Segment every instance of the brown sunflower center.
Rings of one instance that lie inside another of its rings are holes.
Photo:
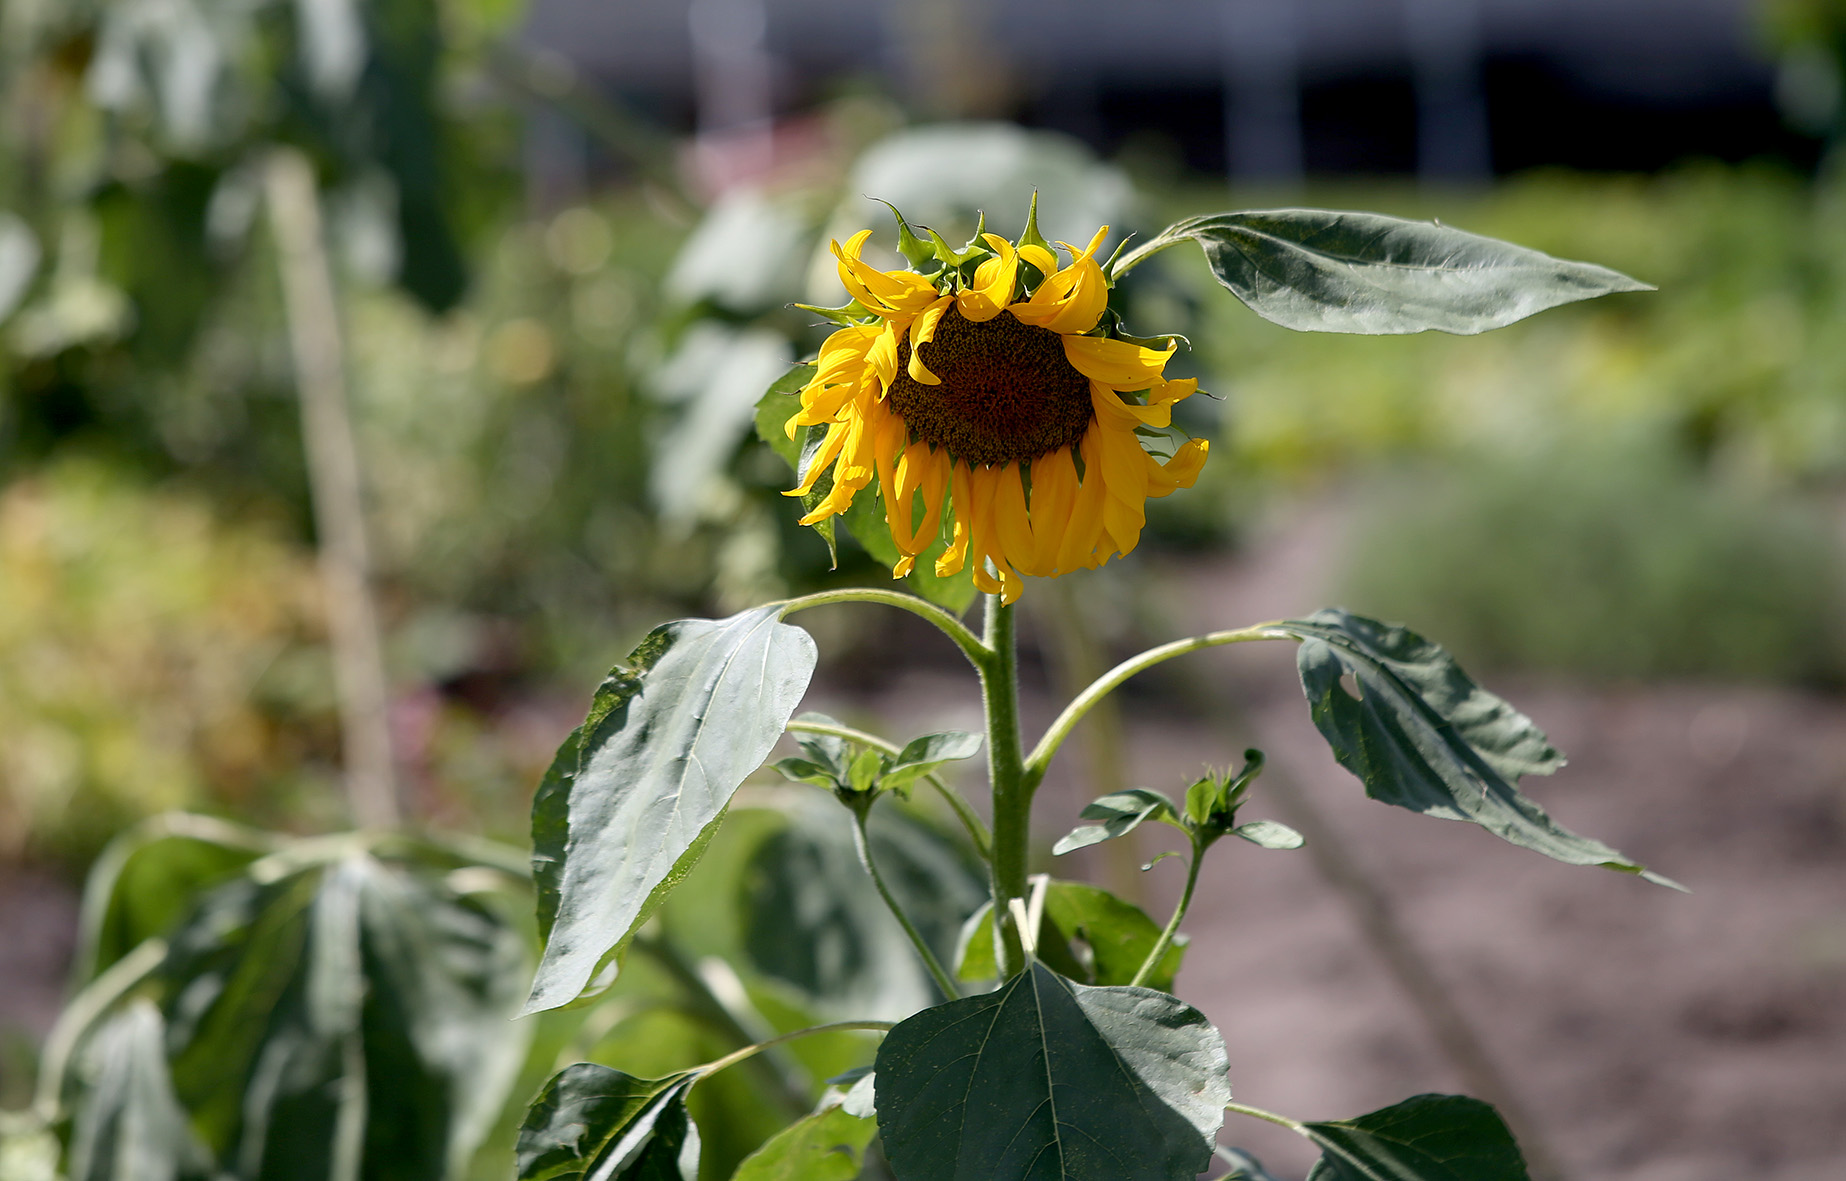
[[[1034,458],[1080,442],[1093,416],[1089,380],[1069,364],[1059,333],[1022,322],[1006,311],[985,322],[970,322],[951,304],[932,339],[920,346],[923,362],[941,381],[935,386],[918,383],[906,372],[911,350],[907,339],[899,338],[899,374],[887,391],[891,406],[917,437],[972,465],[993,465]]]

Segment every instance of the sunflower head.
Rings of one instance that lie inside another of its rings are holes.
[[[1145,522],[1144,501],[1193,484],[1208,452],[1205,440],[1188,440],[1164,461],[1144,449],[1143,437],[1164,441],[1173,404],[1196,392],[1196,380],[1166,380],[1163,371],[1176,346],[1122,338],[1108,312],[1110,274],[1096,255],[1109,233],[1105,225],[1084,248],[1046,242],[1037,231],[1036,201],[1018,243],[980,229],[959,251],[931,230],[919,236],[894,208],[907,269],[882,271],[861,259],[870,229],[831,245],[851,303],[825,312],[841,326],[823,344],[786,432],[812,427],[823,433],[807,451],[795,496],[810,496],[825,475],[832,482],[801,522],[815,525],[847,510],[860,493],[879,496],[898,557],[893,574],[902,578],[941,536],[947,541],[934,570],[951,577],[969,564],[976,587],[1012,603],[1023,590],[1022,574],[1049,577],[1096,566],[1135,547]]]

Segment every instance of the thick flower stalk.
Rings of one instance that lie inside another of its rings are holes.
[[[1196,392],[1196,380],[1168,380],[1163,373],[1176,345],[1161,349],[1110,336],[1104,322],[1111,282],[1096,254],[1109,232],[1104,226],[1083,250],[1059,242],[1069,259],[1064,265],[1030,222],[1020,244],[986,233],[960,253],[936,240],[937,273],[878,269],[860,259],[871,230],[832,244],[841,281],[852,296],[847,323],[820,348],[815,376],[801,392],[801,410],[786,423],[791,439],[803,425],[826,428],[791,495],[809,496],[826,474],[832,483],[801,522],[811,526],[843,512],[876,480],[899,559],[893,574],[902,578],[947,529],[949,542],[934,566],[939,576],[957,575],[971,562],[975,586],[1011,604],[1023,591],[1023,575],[1051,577],[1094,566],[1135,549],[1145,522],[1145,501],[1193,484],[1208,454],[1206,440],[1188,440],[1165,462],[1144,449],[1142,427],[1153,433],[1169,427],[1173,405]],[[921,245],[899,218],[905,242]]]

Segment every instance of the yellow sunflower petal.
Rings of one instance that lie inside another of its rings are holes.
[[[963,318],[973,322],[986,322],[1006,308],[1012,297],[1017,280],[1018,257],[1011,243],[996,235],[988,234],[983,239],[996,251],[996,256],[985,261],[977,268],[974,285],[957,295],[957,307]]]
[[[783,495],[793,497],[805,496],[811,491],[821,475],[836,459],[844,444],[849,425],[845,423],[837,423],[830,427],[822,442],[820,449],[812,456],[798,487],[784,492]]]
[[[1018,247],[1018,254],[1021,259],[1035,267],[1047,278],[1053,275],[1058,269],[1056,255],[1041,245],[1025,244]]]
[[[951,500],[953,516],[952,540],[934,566],[937,577],[950,577],[959,573],[964,567],[971,540],[970,516],[975,506],[967,464],[956,462],[951,465]]]
[[[910,377],[921,384],[930,385],[940,385],[940,379],[924,365],[920,351],[920,346],[933,340],[937,327],[953,300],[952,296],[943,296],[931,304],[911,322],[909,332],[910,354],[907,369]]]
[[[1082,374],[1116,390],[1135,391],[1147,389],[1163,381],[1162,370],[1178,346],[1174,342],[1164,351],[1106,338],[1066,335],[1062,339],[1067,359]]]
[[[1022,570],[1035,565],[1036,547],[1019,463],[1010,463],[997,470],[995,485],[994,521],[995,537],[1007,563]]]
[[[1030,509],[1033,550],[1030,560],[1018,563],[1021,569],[1036,576],[1049,576],[1057,572],[1059,552],[1073,515],[1079,485],[1071,448],[1065,447],[1031,461],[1032,484]]]
[[[1061,574],[1098,564],[1095,553],[1103,538],[1102,527],[1104,506],[1107,499],[1107,487],[1102,475],[1100,454],[1095,440],[1099,430],[1087,431],[1079,446],[1079,452],[1085,464],[1085,472],[1075,497],[1069,521],[1058,547],[1057,568]]]
[[[1108,303],[1108,285],[1100,265],[1093,256],[1107,235],[1109,227],[1104,226],[1081,254],[1067,243],[1060,243],[1074,255],[1072,264],[1053,274],[1023,303],[1013,305],[1012,311],[1020,320],[1067,335],[1081,334],[1095,327]]]
[[[1209,440],[1193,439],[1185,443],[1164,465],[1152,455],[1147,456],[1148,497],[1154,498],[1163,497],[1180,488],[1190,488],[1195,482],[1208,456]]]
[[[914,314],[938,298],[934,286],[927,278],[907,270],[885,272],[861,261],[859,256],[872,231],[862,230],[854,235],[843,247],[836,241],[831,242],[831,249],[836,258],[839,278],[850,294],[869,310],[882,317]]]

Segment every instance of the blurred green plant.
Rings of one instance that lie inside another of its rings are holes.
[[[117,831],[156,810],[208,806],[279,822],[303,803],[301,778],[324,746],[331,692],[323,659],[317,659],[318,585],[306,555],[256,520],[230,524],[197,493],[150,489],[101,462],[69,458],[0,489],[0,732],[0,858],[39,857],[81,866]]]
[[[1395,491],[1383,490],[1353,523],[1340,596],[1360,611],[1389,618],[1439,619],[1456,652],[1479,666],[1602,678],[1698,677],[1839,685],[1846,680],[1846,568],[1836,531],[1817,509],[1786,497],[1748,496],[1714,484],[1678,457],[1606,448],[1537,454],[1404,479]]]

